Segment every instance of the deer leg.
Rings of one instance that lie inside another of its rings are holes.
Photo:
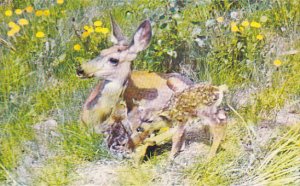
[[[162,128],[167,126],[167,123],[163,121],[159,121],[159,122],[144,125],[143,123],[141,126],[140,126],[143,131],[141,132],[134,131],[132,135],[131,134],[131,138],[133,142],[134,146],[138,146],[139,144],[143,143],[143,142],[149,135],[153,133],[153,131],[158,130]]]
[[[161,145],[166,143],[166,142],[171,140],[173,135],[175,134],[176,130],[177,129],[173,128],[167,131],[160,134],[156,136],[145,139],[144,143],[155,143],[157,145]]]
[[[213,138],[213,140],[211,148],[209,153],[208,158],[209,159],[213,158],[215,156],[219,146],[220,146],[221,141],[225,138],[225,134],[227,123],[212,123],[214,124],[210,125],[210,131]]]
[[[211,137],[210,133],[210,129],[209,126],[205,125],[204,125],[203,129],[205,138],[208,138],[210,143],[212,139],[209,137]]]
[[[182,149],[183,145],[185,142],[185,126],[183,125],[179,125],[177,128],[177,129],[175,133],[172,138],[172,146],[171,153],[169,158],[170,160],[174,160],[174,159],[180,151]]]
[[[133,155],[133,159],[134,163],[138,165],[139,164],[140,164],[145,156],[147,150],[149,146],[152,146],[156,144],[152,143],[148,142],[149,143],[146,143],[140,146],[135,149],[135,153]]]
[[[156,136],[152,137],[149,138],[144,141],[144,144],[136,148],[135,152],[133,156],[134,162],[137,164],[141,163],[146,153],[146,151],[149,146],[160,145],[161,145],[167,142],[168,140],[169,142],[176,131],[173,127],[173,129],[169,129],[169,130]]]

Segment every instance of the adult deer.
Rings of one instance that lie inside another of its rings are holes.
[[[104,122],[110,115],[112,110],[118,101],[122,93],[124,93],[124,98],[129,111],[132,116],[132,130],[136,130],[135,123],[139,123],[139,119],[135,101],[138,101],[145,111],[154,110],[160,110],[168,101],[174,93],[174,90],[181,89],[192,83],[189,79],[182,76],[176,73],[167,74],[163,74],[144,71],[132,71],[132,61],[136,58],[138,53],[147,47],[152,37],[150,21],[146,20],[141,23],[132,38],[131,42],[128,43],[121,30],[112,17],[111,16],[112,32],[112,36],[114,43],[112,47],[102,50],[99,56],[88,62],[81,65],[81,66],[77,71],[78,76],[85,78],[97,77],[103,80],[96,86],[87,99],[84,104],[81,119],[83,123],[90,127],[96,127]]]
[[[111,114],[112,110],[120,100],[120,96],[124,93],[124,99],[127,107],[128,119],[130,124],[128,132],[133,134],[133,149],[140,145],[147,136],[140,138],[134,138],[134,134],[138,130],[141,123],[149,122],[150,128],[146,133],[151,131],[156,128],[158,129],[162,126],[167,125],[167,121],[162,120],[158,126],[152,126],[151,122],[147,121],[147,114],[162,110],[169,101],[175,92],[181,91],[193,84],[190,80],[176,73],[168,74],[162,74],[143,71],[131,71],[132,61],[136,58],[138,53],[146,48],[150,41],[151,37],[151,23],[147,20],[141,23],[129,44],[123,35],[120,28],[116,23],[112,17],[111,19],[113,37],[116,45],[101,51],[99,56],[87,63],[82,64],[81,68],[77,70],[77,74],[82,77],[96,77],[103,79],[92,92],[84,104],[81,119],[87,126],[95,127],[102,124]],[[118,130],[127,130],[119,125],[113,125]],[[112,143],[115,140],[111,139]]]

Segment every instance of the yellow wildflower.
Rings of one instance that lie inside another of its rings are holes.
[[[20,30],[20,26],[17,25],[10,30],[13,32],[14,32],[14,34],[19,32]]]
[[[220,23],[224,22],[224,17],[219,17],[216,19],[218,23]]]
[[[50,15],[50,11],[48,10],[44,10],[43,13],[44,16],[49,16]]]
[[[255,37],[259,40],[263,40],[264,38],[264,36],[260,34],[259,34]]]
[[[39,17],[43,15],[44,14],[42,10],[37,10],[35,13],[36,16]]]
[[[8,23],[8,27],[11,28],[13,28],[17,26],[17,24],[16,23],[11,21],[11,22]]]
[[[244,27],[248,27],[249,26],[249,22],[246,20],[244,21],[240,24]]]
[[[5,16],[9,17],[12,16],[13,12],[10,10],[6,10],[5,12]]]
[[[105,34],[109,33],[109,29],[107,28],[102,28],[102,33]]]
[[[91,27],[87,30],[85,30],[89,33],[93,33],[94,32],[94,28]]]
[[[239,28],[240,32],[243,32],[244,31],[244,27],[240,26]]]
[[[85,38],[89,36],[91,34],[87,31],[86,31],[82,33],[82,38]]]
[[[253,21],[252,21],[250,25],[251,27],[256,28],[260,28],[261,26],[261,24],[257,22]]]
[[[282,63],[279,59],[275,59],[277,60],[273,60],[275,61],[273,62],[274,66],[279,67],[283,64]]]
[[[107,34],[109,32],[108,28],[104,28],[99,27],[95,28],[95,32],[100,33]]]
[[[85,29],[86,31],[90,29],[91,28],[87,25],[85,25],[84,27],[84,31]]]
[[[46,36],[45,35],[44,32],[40,31],[36,33],[36,37],[38,38],[42,38]]]
[[[15,13],[18,15],[22,14],[23,11],[21,9],[17,9],[16,8]]]
[[[18,20],[18,24],[23,26],[24,25],[28,25],[29,24],[28,20],[27,20],[23,18]]]
[[[102,32],[102,28],[101,27],[97,27],[96,29],[95,27],[95,32],[97,33],[101,33]]]
[[[77,45],[74,45],[73,49],[76,51],[78,51],[82,48],[81,47],[79,44],[75,44]]]
[[[8,36],[10,37],[14,36],[15,32],[13,30],[9,30],[7,33]]]
[[[31,6],[29,6],[25,8],[26,12],[31,13],[33,12],[33,7]]]
[[[235,22],[231,22],[231,31],[234,32],[238,32],[239,30],[239,29],[236,23]]]
[[[98,20],[94,22],[94,26],[98,27],[102,26],[102,22],[99,20]]]
[[[57,4],[63,4],[64,2],[64,0],[57,0]]]

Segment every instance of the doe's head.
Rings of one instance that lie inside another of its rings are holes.
[[[142,22],[134,34],[132,39],[130,43],[128,43],[122,32],[120,28],[111,16],[112,32],[112,39],[114,43],[112,47],[105,49],[100,52],[100,55],[88,62],[81,65],[77,70],[77,76],[85,78],[95,77],[112,81],[125,80],[128,76],[131,70],[131,62],[136,58],[138,53],[146,48],[150,42],[152,35],[150,20],[146,20]]]

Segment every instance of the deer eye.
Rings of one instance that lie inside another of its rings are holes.
[[[116,66],[117,64],[118,66],[119,60],[119,59],[114,58],[110,58],[109,61],[111,64]]]

